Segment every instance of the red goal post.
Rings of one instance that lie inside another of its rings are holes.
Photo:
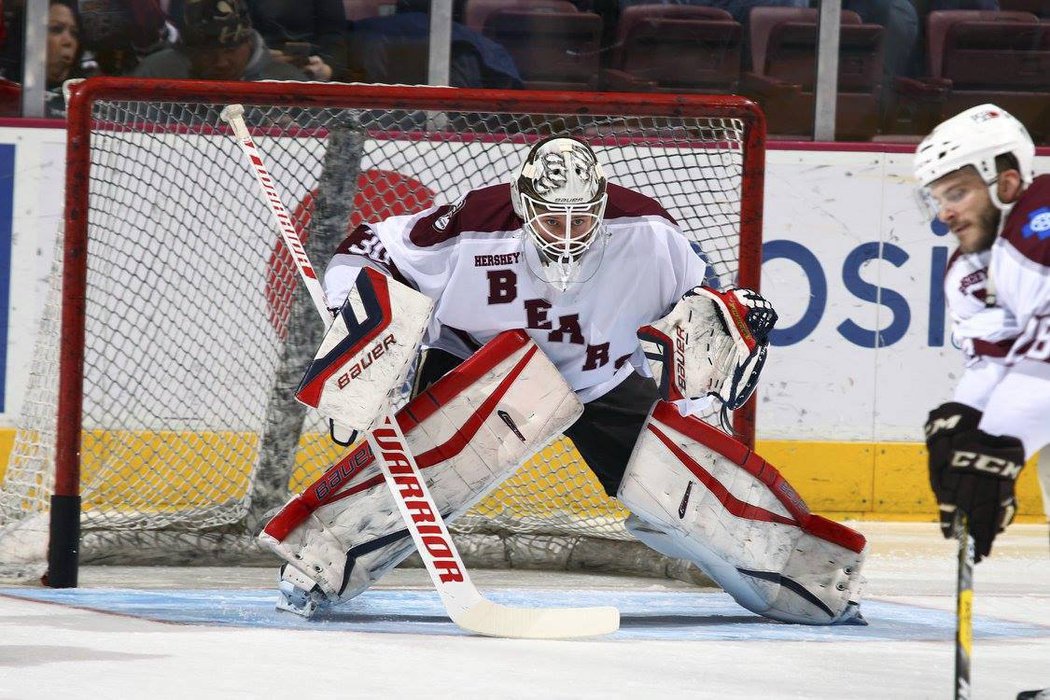
[[[754,102],[734,96],[536,92],[305,83],[175,81],[95,78],[73,87],[69,111],[61,313],[52,331],[42,331],[37,354],[58,353],[58,370],[38,370],[41,424],[22,425],[1,496],[27,516],[50,509],[48,581],[52,586],[76,586],[78,559],[96,545],[111,562],[115,552],[164,552],[195,538],[199,552],[242,551],[269,511],[339,457],[318,422],[293,404],[289,389],[317,342],[316,321],[295,291],[296,282],[247,170],[233,152],[237,144],[217,115],[225,104],[244,103],[250,128],[319,267],[350,225],[447,202],[478,186],[506,180],[529,142],[550,133],[571,133],[595,145],[610,180],[654,196],[671,212],[708,262],[712,283],[760,288],[765,121]],[[622,515],[598,493],[568,442],[563,440],[525,467],[522,485],[509,482],[456,525],[464,537],[485,529],[628,540],[616,527]],[[733,415],[733,426],[746,443],[755,440],[755,398]],[[0,502],[0,527],[18,518]],[[32,486],[18,493],[11,474]],[[54,411],[53,439],[46,424],[49,409]],[[530,511],[529,500],[544,502],[538,513]],[[584,502],[583,516],[569,512]],[[549,495],[555,485],[568,495]]]

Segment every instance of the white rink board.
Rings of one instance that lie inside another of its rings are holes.
[[[764,291],[783,317],[759,391],[759,438],[771,439],[874,441],[916,441],[926,411],[949,396],[962,362],[956,350],[937,338],[944,315],[931,306],[932,261],[951,247],[952,242],[933,233],[913,202],[909,154],[771,150],[766,171]],[[12,425],[21,402],[38,314],[43,302],[56,229],[61,216],[63,177],[61,158],[65,135],[62,130],[0,128],[0,142],[16,145],[16,166],[11,277],[7,334],[6,394],[0,425]],[[512,147],[496,156],[492,144],[478,144],[486,153],[487,170],[463,187],[476,187],[507,179],[518,158]],[[447,177],[413,173],[442,203],[462,194],[445,190]],[[259,273],[259,333],[270,333],[262,292],[269,245],[261,249]],[[284,167],[300,166],[275,160],[267,164],[279,179]],[[611,180],[623,182],[629,174],[610,166]],[[286,205],[298,201],[304,192],[287,192]],[[1050,157],[1037,160],[1037,171],[1049,169]],[[184,203],[168,198],[156,206],[180,206]],[[875,331],[881,331],[884,346],[876,347]],[[265,138],[260,140],[260,148],[267,154]],[[682,197],[681,191],[664,195]]]

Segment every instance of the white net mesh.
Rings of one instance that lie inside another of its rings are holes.
[[[291,395],[322,333],[243,158],[218,116],[223,104],[149,100],[93,102],[88,187],[88,234],[81,457],[82,561],[210,561],[258,557],[250,536],[272,509],[309,484],[346,450],[329,441],[325,424],[296,404]],[[430,112],[246,105],[246,120],[316,265],[322,267],[338,242],[357,224],[453,201],[474,188],[508,180],[530,142],[553,132],[580,136],[593,144],[611,181],[656,197],[676,218],[710,264],[710,279],[725,284],[738,282],[745,128],[743,116],[587,116],[544,113],[524,102],[504,113]],[[540,454],[454,526],[459,535],[499,533],[524,543],[529,566],[552,554],[552,540],[627,540],[621,507],[606,497],[567,439]],[[62,280],[56,268],[18,434],[0,494],[0,562],[11,562],[12,532],[40,527],[53,480]],[[560,544],[551,566],[568,556]]]

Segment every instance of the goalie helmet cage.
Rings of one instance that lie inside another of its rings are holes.
[[[326,426],[290,398],[322,332],[250,173],[219,113],[230,102],[245,105],[245,118],[316,265],[323,267],[336,244],[357,224],[453,202],[471,189],[508,180],[530,143],[549,134],[572,134],[593,144],[610,180],[653,196],[674,216],[708,265],[710,284],[759,287],[765,123],[755,103],[733,96],[570,93],[308,83],[165,81],[95,78],[73,87],[69,108],[64,253],[40,331],[26,401],[0,498],[0,563],[42,531],[47,543],[46,584],[76,586],[78,562],[203,564],[274,560],[255,546],[252,535],[291,492],[301,490],[344,453],[328,440]],[[602,568],[666,576],[668,562],[625,553],[636,545],[621,524],[627,512],[605,495],[566,439],[546,449],[452,526],[469,565]],[[754,442],[754,398],[732,418],[744,442]]]

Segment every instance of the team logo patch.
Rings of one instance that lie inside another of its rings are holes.
[[[1022,228],[1022,235],[1026,238],[1036,237],[1040,240],[1050,237],[1050,207],[1042,207],[1029,213],[1027,222]]]

